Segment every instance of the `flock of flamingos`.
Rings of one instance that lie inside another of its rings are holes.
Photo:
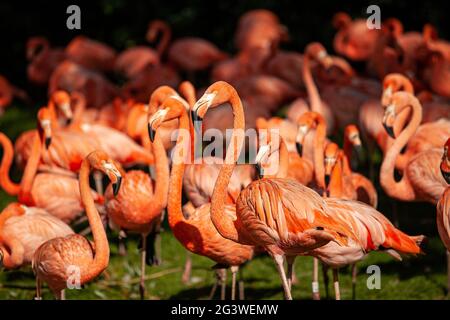
[[[62,299],[71,277],[80,285],[93,281],[108,267],[110,251],[106,227],[118,230],[123,238],[128,232],[142,235],[140,294],[145,297],[145,264],[157,263],[152,246],[166,211],[172,234],[190,252],[207,257],[216,263],[217,283],[224,295],[226,269],[230,268],[232,275],[231,299],[243,298],[243,288],[236,280],[238,268],[258,254],[269,254],[275,263],[286,299],[292,299],[291,287],[296,281],[293,265],[297,256],[313,256],[312,298],[319,299],[318,268],[332,269],[335,298],[340,299],[338,269],[350,265],[356,280],[355,264],[375,250],[384,251],[395,259],[423,253],[424,236],[404,234],[378,210],[373,163],[370,179],[355,171],[355,160],[365,144],[369,160],[377,147],[382,151],[383,159],[379,174],[379,183],[389,197],[402,201],[425,201],[436,205],[436,222],[443,244],[450,250],[450,44],[439,38],[434,26],[425,25],[422,32],[404,32],[401,22],[393,18],[383,21],[381,29],[368,29],[364,19],[353,20],[346,13],[337,13],[331,21],[337,30],[333,44],[337,56],[329,55],[320,42],[309,43],[303,53],[283,50],[280,46],[292,37],[273,12],[253,9],[240,17],[235,34],[236,55],[231,56],[204,39],[192,37],[171,39],[171,30],[166,22],[158,20],[150,23],[146,39],[155,46],[136,46],[119,53],[107,45],[83,36],[76,37],[64,48],[52,47],[44,37],[29,38],[26,48],[29,82],[48,87],[49,102],[38,111],[36,129],[23,132],[14,143],[0,132],[3,153],[0,170],[0,184],[4,191],[18,198],[0,214],[0,261],[4,268],[12,269],[31,264],[36,278],[36,299],[41,299],[41,284],[46,283],[57,299]],[[209,162],[192,163],[194,135],[212,128],[231,131],[231,143],[223,158],[218,155],[209,156]],[[245,139],[239,131],[255,127],[259,133],[256,156],[252,164],[236,164]],[[0,107],[3,112],[14,98],[27,99],[27,94],[0,76]],[[209,75],[211,86],[196,91],[193,84],[199,75]],[[82,234],[73,233],[73,225],[87,219],[90,228]],[[13,182],[9,176],[12,163],[23,172],[20,182]],[[179,128],[192,133],[191,139],[171,138]],[[191,263],[188,253],[182,280],[189,281]],[[357,73],[348,61],[366,64],[365,71]],[[120,86],[111,79],[110,74],[120,74],[124,81]],[[266,168],[276,162],[278,170],[270,174]],[[332,142],[342,132],[343,145]],[[84,236],[92,232],[93,242]]]

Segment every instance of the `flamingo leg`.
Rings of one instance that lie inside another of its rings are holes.
[[[450,251],[447,251],[447,271],[448,275],[447,282],[447,295],[450,296]]]
[[[292,300],[291,292],[289,286],[284,268],[283,261],[284,263],[284,259],[283,255],[277,254],[273,254],[273,258],[276,264],[278,272],[280,275],[284,292],[285,298],[287,300]]]
[[[340,293],[339,281],[338,272],[339,272],[337,268],[333,268],[333,278],[335,294],[335,300],[341,300]]]
[[[318,259],[314,257],[313,260],[313,272],[312,291],[312,296],[313,300],[320,300],[319,281],[318,282],[319,274],[319,261]]]
[[[352,280],[352,299],[355,300],[356,298],[356,290],[357,274],[357,270],[356,263],[351,266]]]
[[[186,284],[190,282],[192,266],[192,255],[190,251],[187,251],[185,264],[184,269],[182,276],[182,281],[185,285]]]
[[[242,268],[239,268],[239,300],[245,300],[245,292],[244,286],[243,273]]]
[[[40,279],[36,276],[36,295],[35,300],[42,300],[41,293],[41,287],[42,283]]]
[[[326,299],[329,299],[329,281],[328,270],[328,266],[324,264],[322,264],[323,282],[324,280],[325,293]]]
[[[288,256],[286,257],[287,265],[287,278],[290,291],[294,282],[293,283],[293,278],[295,274],[294,269],[294,264],[296,256]]]
[[[220,279],[221,283],[221,300],[225,300],[226,296],[226,286],[227,270],[225,269],[220,269],[220,273],[221,277]]]
[[[239,267],[237,266],[231,266],[232,280],[232,287],[231,296],[231,300],[235,300],[236,290],[236,275],[239,269]]]
[[[142,234],[142,239],[141,258],[141,267],[140,284],[140,288],[139,286],[140,292],[140,299],[144,301],[145,295],[145,290],[146,292],[145,285],[145,280],[146,262],[147,239],[147,236],[144,234]]]
[[[54,293],[57,300],[65,300],[65,290],[61,290],[59,291]]]
[[[216,278],[213,286],[209,295],[208,299],[211,300],[213,299],[218,286],[220,280],[219,276],[217,272],[217,269],[215,273],[215,278]]]
[[[156,224],[154,232],[155,232],[155,251],[156,261],[157,261],[156,265],[160,265],[162,262],[162,254],[161,237],[161,233],[162,229],[161,226],[165,216],[165,211],[164,209],[161,215],[161,219],[158,220]]]

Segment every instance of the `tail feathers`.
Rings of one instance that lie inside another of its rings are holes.
[[[422,244],[425,238],[423,235],[417,236],[410,236],[397,229],[393,227],[386,230],[386,240],[383,244],[383,247],[393,249],[399,253],[408,254],[418,254],[423,253],[421,248],[421,244]]]

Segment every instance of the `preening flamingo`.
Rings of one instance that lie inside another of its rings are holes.
[[[448,289],[450,289],[450,188],[447,184],[445,191],[442,195],[437,205],[437,216],[436,220],[439,234],[443,243],[447,250],[447,260],[448,284]],[[448,139],[444,147],[444,151],[441,162],[440,167],[441,172],[448,185],[450,182],[450,139]]]
[[[73,233],[72,229],[61,220],[42,209],[34,207],[28,207],[20,203],[12,202],[0,213],[0,265],[8,269],[18,268],[31,263],[34,254],[37,248],[43,243],[54,238],[67,236]]]
[[[211,218],[212,222],[222,236],[237,243],[246,243],[263,247],[274,259],[281,278],[286,299],[292,299],[289,284],[283,266],[284,255],[294,256],[321,246],[331,241],[336,241],[343,245],[346,245],[348,230],[342,229],[324,209],[323,199],[315,192],[292,180],[277,178],[272,179],[266,178],[253,182],[241,192],[236,204],[236,216],[231,216],[225,212],[226,196],[226,189],[228,185],[239,154],[243,146],[245,123],[242,103],[235,89],[227,83],[219,81],[210,86],[194,107],[194,120],[201,120],[209,109],[227,102],[231,104],[234,116],[234,123],[232,141],[227,151],[225,162],[220,171],[211,200]]]
[[[154,243],[147,243],[147,236],[152,232],[156,232],[156,227],[159,223],[161,219],[161,215],[167,204],[167,198],[169,182],[169,166],[166,152],[158,133],[152,145],[153,154],[155,158],[155,179],[153,182],[148,174],[140,170],[132,170],[122,174],[122,180],[121,189],[115,197],[113,190],[113,184],[107,187],[105,195],[107,213],[112,222],[122,230],[126,232],[136,232],[141,234],[142,243],[141,254],[141,271],[140,288],[141,300],[145,295],[145,271],[146,263],[152,264],[157,263],[154,256],[146,256],[154,251]]]
[[[395,181],[394,174],[396,159],[411,137],[416,133],[415,138],[419,134],[415,132],[422,129],[422,135],[429,137],[435,140],[440,140],[444,136],[448,137],[450,133],[449,121],[443,119],[433,123],[423,125],[419,127],[422,117],[422,110],[419,100],[412,95],[406,92],[397,92],[392,97],[391,104],[386,108],[383,123],[388,133],[393,134],[393,124],[397,116],[406,108],[410,108],[412,112],[411,120],[406,127],[395,140],[391,147],[386,152],[380,171],[380,184],[388,195],[399,200],[406,201],[426,201],[436,204],[444,191],[446,184],[441,175],[438,168],[441,156],[439,149],[430,146],[423,151],[419,149],[413,156],[409,157],[404,167],[403,174],[400,181]],[[418,146],[426,147],[426,142],[421,142]]]
[[[172,167],[169,185],[168,210],[168,215],[169,223],[174,235],[186,249],[194,253],[208,257],[217,263],[219,268],[232,267],[233,276],[233,280],[235,280],[235,275],[239,266],[252,258],[254,250],[252,246],[245,245],[234,242],[223,237],[219,234],[211,220],[210,215],[210,209],[211,205],[207,203],[198,208],[191,208],[189,217],[184,217],[182,209],[182,192],[183,176],[185,169],[185,165],[190,157],[189,146],[190,139],[189,122],[189,118],[184,103],[178,99],[173,97],[168,97],[160,106],[158,111],[149,118],[149,132],[152,139],[160,125],[166,121],[170,121],[174,119],[178,119],[180,132],[178,135],[177,142],[172,159]],[[233,281],[232,292],[232,299],[234,296],[235,281]],[[234,206],[227,206],[232,214],[234,210]]]
[[[104,152],[98,151],[94,151],[87,156],[83,161],[80,171],[79,180],[81,197],[89,222],[90,227],[92,231],[94,242],[92,243],[87,239],[77,234],[55,238],[44,243],[37,249],[34,255],[32,263],[33,270],[37,277],[37,296],[40,297],[40,286],[42,281],[46,282],[57,299],[64,299],[64,290],[71,279],[72,273],[80,277],[73,280],[75,285],[82,285],[91,281],[99,275],[107,268],[109,261],[109,255],[110,251],[108,241],[100,216],[95,206],[89,185],[89,174],[92,169],[100,170],[107,175],[113,184],[113,190],[115,195],[119,192],[121,180],[121,175],[113,160],[107,156]]]

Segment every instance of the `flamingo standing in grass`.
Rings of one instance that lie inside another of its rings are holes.
[[[154,256],[146,256],[153,252],[153,243],[147,244],[147,237],[152,231],[154,232],[161,219],[161,214],[167,204],[167,198],[169,182],[169,165],[165,149],[158,133],[153,144],[153,152],[155,159],[155,166],[156,176],[153,182],[149,175],[141,170],[132,170],[122,174],[122,183],[121,188],[118,194],[114,196],[113,185],[108,186],[105,195],[107,213],[113,224],[119,227],[126,232],[136,232],[141,234],[142,243],[141,254],[141,268],[140,291],[141,299],[145,298],[145,267],[147,262],[153,263],[157,263]]]
[[[241,101],[235,89],[227,83],[219,81],[210,86],[194,107],[194,120],[202,120],[208,110],[226,102],[230,102],[234,116],[234,122],[232,142],[227,151],[225,162],[220,171],[211,200],[211,218],[212,222],[222,236],[235,242],[261,246],[273,257],[281,278],[286,299],[292,299],[290,288],[283,266],[284,257],[289,256],[288,263],[293,264],[292,257],[324,245],[331,241],[336,241],[342,245],[346,245],[348,237],[353,232],[338,225],[335,221],[326,211],[324,201],[317,193],[293,180],[277,178],[271,179],[267,178],[255,181],[245,188],[240,194],[236,204],[236,216],[232,215],[225,211],[226,197],[226,189],[228,185],[244,140],[243,133],[245,128],[244,114]]]
[[[394,137],[393,130],[393,124],[396,118],[404,109],[408,108],[412,110],[411,120],[406,127],[395,140],[391,147],[386,152],[380,171],[380,184],[389,196],[402,201],[426,201],[436,204],[445,190],[446,184],[440,173],[438,168],[441,156],[439,149],[431,146],[422,151],[420,148],[426,147],[426,141],[417,144],[418,148],[422,143],[422,145],[413,156],[409,157],[403,169],[403,175],[400,181],[395,181],[394,176],[394,172],[396,160],[400,152],[416,132],[415,138],[419,137],[416,131],[421,130],[423,136],[434,139],[428,143],[436,143],[444,137],[450,136],[450,126],[448,120],[442,120],[420,126],[422,115],[422,108],[417,98],[406,92],[397,92],[392,97],[391,104],[386,108],[383,123],[388,133]]]
[[[35,252],[32,263],[32,267],[37,277],[37,297],[40,298],[40,288],[42,281],[46,282],[57,299],[65,299],[64,291],[73,275],[79,275],[79,279],[74,279],[77,285],[82,285],[88,283],[101,274],[108,267],[110,250],[107,237],[99,214],[95,206],[89,185],[89,174],[92,169],[100,170],[107,175],[113,184],[113,191],[116,195],[120,188],[121,178],[121,174],[114,161],[103,152],[99,151],[94,151],[87,156],[83,161],[79,177],[80,191],[82,199],[93,235],[94,240],[93,244],[87,239],[77,234],[74,234],[63,237],[57,237],[42,244]]]
[[[70,227],[58,218],[50,214],[43,209],[34,207],[28,207],[13,201],[0,213],[0,265],[8,269],[18,268],[31,263],[35,251],[41,244],[53,238],[66,236],[74,233]]]
[[[439,201],[437,205],[437,221],[438,231],[442,241],[447,249],[447,262],[448,282],[447,286],[450,293],[450,187],[447,186]],[[448,139],[444,147],[444,151],[441,162],[440,166],[441,172],[448,185],[450,182],[450,139]]]
[[[183,131],[178,136],[176,145],[172,159],[172,170],[169,185],[168,212],[169,224],[175,236],[183,245],[188,250],[194,253],[205,256],[216,262],[218,268],[232,267],[233,278],[232,291],[232,299],[234,299],[236,274],[239,266],[252,258],[254,250],[252,246],[240,244],[224,238],[219,234],[211,220],[210,215],[210,209],[211,205],[207,203],[198,208],[191,206],[187,212],[189,216],[185,217],[181,206],[182,202],[182,192],[183,176],[185,169],[185,165],[190,157],[189,146],[190,139],[189,118],[184,103],[177,98],[169,97],[160,105],[160,109],[149,118],[149,131],[151,139],[153,138],[160,125],[166,121],[170,121],[174,119],[178,119],[179,127]],[[222,299],[224,299],[225,290],[222,282]],[[234,210],[234,206],[227,206],[232,214]],[[216,286],[213,286],[213,294]]]

